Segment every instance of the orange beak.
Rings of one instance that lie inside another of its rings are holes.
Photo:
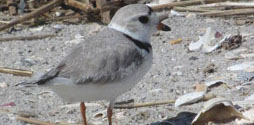
[[[162,23],[162,21],[168,18],[168,14],[164,13],[162,14],[160,14],[159,17],[159,25],[158,23],[157,27],[158,30],[167,31],[171,31],[171,28],[168,26]]]
[[[160,22],[157,26],[158,31],[159,30],[166,31],[171,31],[171,28],[168,26]]]

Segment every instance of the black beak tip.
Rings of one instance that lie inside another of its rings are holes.
[[[165,25],[162,27],[162,31],[171,31],[171,28],[169,26]]]

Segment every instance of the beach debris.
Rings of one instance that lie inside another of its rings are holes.
[[[227,70],[232,71],[243,71],[250,72],[254,72],[254,62],[252,62],[248,61],[249,62],[245,61],[247,62],[242,62],[244,63],[234,65],[227,68]]]
[[[84,41],[84,36],[80,35],[81,34],[76,34],[74,39],[69,41],[65,41],[65,43],[76,44],[80,43],[83,39]]]
[[[9,86],[6,82],[1,82],[0,84],[0,88],[5,88]]]
[[[29,31],[34,32],[41,32],[42,31],[44,27],[42,26],[38,26],[40,27],[29,28]]]
[[[22,57],[20,61],[23,66],[29,66],[30,67],[38,63],[37,62],[37,61],[31,58],[28,58]]]
[[[236,121],[236,124],[241,125],[253,125],[254,123],[254,108],[253,108],[251,109],[250,109],[246,111],[242,112],[243,116],[247,118],[248,119],[236,119],[235,123]]]
[[[216,67],[214,63],[210,63],[205,67],[204,67],[202,71],[203,71],[204,74],[214,73],[216,71]]]
[[[189,45],[189,50],[192,51],[198,51],[200,50],[205,53],[209,53],[215,50],[220,47],[222,42],[223,42],[232,35],[227,35],[224,37],[222,37],[222,34],[216,31],[210,27],[209,26],[206,30],[206,31],[205,35],[201,36],[199,36],[199,40],[196,42],[191,42]]]
[[[11,74],[16,75],[14,76],[18,76],[31,77],[33,73],[32,71],[17,69],[8,68],[4,67],[0,67],[0,73]]]
[[[193,60],[194,61],[199,59],[199,58],[195,56],[191,56],[189,59],[189,60]]]
[[[12,106],[16,106],[17,105],[13,102],[8,102],[10,103],[1,104],[0,107]]]
[[[164,101],[160,101],[152,102],[148,102],[136,104],[119,104],[119,103],[114,105],[114,108],[117,109],[129,109],[142,107],[146,107],[160,105],[166,105],[171,103],[175,103],[175,100],[168,100]]]
[[[42,39],[51,37],[55,37],[57,35],[55,34],[37,34],[39,35],[35,35],[23,36],[15,36],[3,38],[0,38],[0,42],[4,42],[18,40],[29,40]]]
[[[63,25],[56,24],[51,27],[57,31],[60,31],[65,28],[64,27]]]
[[[244,56],[247,56],[244,54],[243,56],[242,54],[248,51],[246,48],[241,48],[237,49],[230,51],[226,53],[225,54],[225,58],[231,60],[235,60],[245,58]]]
[[[241,71],[237,73],[237,78],[236,76],[237,81],[244,82],[242,83],[246,82],[249,82],[253,80],[254,76],[254,72],[251,72]]]
[[[251,95],[244,99],[244,101],[254,101],[254,94]]]
[[[15,0],[7,0],[7,4],[9,11],[9,15],[11,15],[12,16],[17,14],[17,3],[16,5]]]
[[[220,123],[224,123],[230,120],[233,120],[237,118],[246,118],[233,106],[232,102],[225,98],[223,98],[217,97],[219,98],[214,98],[206,102],[201,110],[192,122],[193,125],[207,124],[209,122]]]
[[[97,119],[100,118],[106,118],[107,114],[107,110],[103,110],[96,112],[93,116],[93,118]]]
[[[240,55],[242,56],[240,57],[247,58],[253,58],[254,57],[254,53],[244,53]]]
[[[156,6],[160,5],[174,2],[176,0],[154,0],[150,3],[145,5],[152,6],[150,7],[155,6]]]
[[[198,92],[207,92],[208,87],[204,84],[200,84],[199,83],[195,84],[195,91]]]
[[[171,10],[170,13],[172,16],[185,16],[185,15],[178,12],[174,10]]]
[[[206,31],[205,35],[201,36],[199,36],[199,40],[196,42],[191,42],[189,45],[189,50],[192,51],[198,51],[200,50],[205,53],[209,53],[221,47],[225,49],[226,50],[231,50],[240,47],[240,46],[242,42],[242,35],[239,35],[239,32],[238,35],[231,35],[231,34],[223,36],[222,34],[216,31],[210,27],[209,26],[206,30]]]
[[[204,97],[206,93],[207,92],[201,91],[203,92],[194,92],[183,95],[178,98],[175,102],[175,107],[177,107],[187,104],[191,104],[202,100]]]
[[[170,118],[167,119],[159,122],[153,123],[150,125],[191,125],[192,120],[194,119],[197,114],[196,113],[188,112],[181,112],[177,114],[177,116]]]
[[[27,111],[23,110],[25,111],[21,110],[23,111],[18,111],[17,114],[18,116],[27,118],[34,117],[32,118],[38,117],[38,113],[37,115],[35,111]]]
[[[242,43],[242,35],[239,34],[237,35],[232,36],[227,39],[225,39],[224,43],[223,41],[221,47],[225,49],[226,50],[230,50],[240,47],[240,46]]]
[[[222,80],[217,80],[213,81],[205,82],[204,84],[210,89],[216,86],[218,86],[222,84],[226,84],[226,82]]]
[[[178,39],[170,41],[170,43],[171,45],[176,44],[182,42],[182,38],[178,38]]]

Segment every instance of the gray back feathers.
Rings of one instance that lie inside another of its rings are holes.
[[[61,62],[59,66],[64,66],[59,70],[58,77],[63,77],[67,78],[72,79],[74,83],[82,84],[91,82],[94,83],[101,83],[109,81],[113,81],[118,80],[124,78],[138,69],[139,65],[143,63],[143,57],[134,43],[131,41],[121,33],[111,29],[107,28],[102,31],[95,36],[89,38],[77,45],[69,55]]]

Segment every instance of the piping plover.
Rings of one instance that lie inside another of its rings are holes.
[[[167,18],[167,14],[157,14],[149,7],[143,4],[131,4],[133,5],[128,5],[119,9],[113,17],[108,27],[98,33],[97,34],[86,39],[73,48],[71,52],[61,61],[59,65],[35,80],[33,81],[20,83],[24,85],[34,84],[51,88],[56,93],[64,100],[72,103],[79,102],[83,120],[85,125],[87,124],[85,114],[85,108],[84,101],[108,100],[110,103],[107,112],[109,125],[112,125],[112,110],[114,102],[117,96],[127,91],[137,84],[148,71],[150,69],[152,62],[152,48],[150,42],[151,35],[157,31],[158,29],[166,31],[170,31],[169,27],[160,22]]]

